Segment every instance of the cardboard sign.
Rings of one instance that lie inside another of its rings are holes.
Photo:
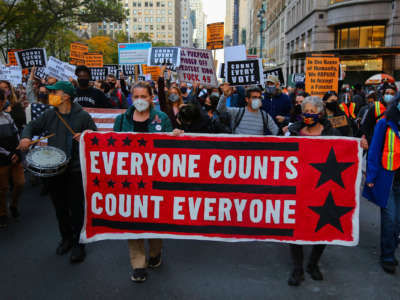
[[[339,68],[339,58],[330,56],[312,56],[306,58],[306,81],[305,79],[306,92],[313,96],[318,96],[322,98],[326,92],[333,91],[338,92]]]
[[[0,65],[0,80],[5,80],[11,83],[15,87],[22,83],[22,68],[18,66],[8,66]]]
[[[207,27],[207,49],[210,50],[220,49],[224,48],[224,22],[220,22],[218,23],[208,24]]]
[[[210,50],[195,49],[185,48],[181,48],[181,65],[177,70],[180,82],[195,83],[201,84],[210,87],[217,87],[218,83],[215,72],[215,68],[212,54]]]
[[[180,48],[176,47],[155,47],[150,49],[149,54],[147,66],[158,66],[165,65],[172,66],[172,68],[174,68],[179,67],[180,61]]]
[[[22,50],[14,49],[9,49],[7,55],[8,53],[8,66],[18,66],[18,62],[17,62],[15,54],[17,51],[21,51]]]
[[[70,44],[70,52],[71,64],[76,64],[71,62],[83,62],[83,63],[79,63],[79,65],[83,65],[84,64],[84,58],[85,54],[89,52],[89,50],[88,45],[82,43],[76,42]]]
[[[18,65],[23,69],[27,69],[33,67],[45,67],[46,65],[47,59],[46,50],[43,48],[35,48],[31,49],[28,49],[19,51],[15,53],[15,55]]]
[[[85,65],[90,68],[102,68],[103,66],[103,55],[100,53],[93,52],[91,53],[86,53],[84,56]]]
[[[118,45],[118,50],[119,64],[123,65],[124,64],[147,64],[149,51],[153,44],[149,43],[121,43],[119,44]]]
[[[54,57],[50,57],[48,61],[46,71],[48,76],[50,76],[62,81],[69,81],[70,78],[77,79],[75,72],[76,66],[71,65],[60,60]]]
[[[143,75],[151,75],[151,80],[157,81],[160,76],[161,72],[161,68],[157,66],[152,66],[142,65],[142,69]]]
[[[262,71],[262,67],[261,60],[257,59],[257,60],[232,61],[227,62],[227,82],[234,86],[245,85],[256,85],[260,84],[260,85],[264,84],[264,77]]]
[[[90,68],[91,74],[91,81],[104,80],[106,80],[108,73],[108,69],[104,67],[102,68]]]
[[[344,127],[349,125],[348,120],[345,115],[340,115],[342,116],[332,117],[328,118],[332,126],[332,127],[337,128]]]
[[[108,69],[107,74],[110,75],[110,74],[115,76],[119,81],[120,77],[120,72],[119,65],[115,64],[110,65],[110,64],[106,65],[103,66]]]
[[[283,86],[285,85],[285,82],[283,74],[282,68],[275,68],[277,69],[273,69],[265,71],[264,72],[264,81],[266,81],[267,77],[270,75],[272,75],[278,78],[280,82],[280,85]]]
[[[129,239],[158,238],[208,240],[231,242],[248,241],[270,241],[301,244],[331,244],[351,246],[357,245],[359,236],[359,212],[362,157],[362,152],[357,139],[336,137],[320,138],[256,137],[244,136],[186,135],[177,137],[167,134],[149,134],[84,132],[80,142],[80,153],[85,196],[85,214],[84,227],[81,233],[81,242],[85,243],[108,239]],[[161,124],[155,127],[163,130]]]

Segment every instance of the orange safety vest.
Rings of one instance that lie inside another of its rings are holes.
[[[386,110],[386,108],[381,102],[377,101],[375,101],[374,104],[375,112],[375,116],[376,122],[377,122],[382,119],[386,117],[385,116],[384,114]]]
[[[344,113],[345,113],[348,118],[356,119],[355,112],[355,106],[356,106],[354,102],[351,102],[349,107],[344,103],[340,104],[339,106]]]
[[[386,132],[386,136],[384,146],[382,157],[382,162],[383,168],[389,171],[394,171],[400,168],[400,138],[390,126],[389,126]]]

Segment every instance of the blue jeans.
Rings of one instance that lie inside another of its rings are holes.
[[[381,261],[389,262],[393,262],[395,257],[395,252],[397,248],[399,243],[400,223],[400,185],[394,185],[390,194],[386,208],[381,208]]]

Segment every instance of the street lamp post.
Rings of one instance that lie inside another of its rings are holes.
[[[262,58],[263,46],[263,37],[264,25],[266,21],[265,17],[264,17],[266,10],[266,5],[267,4],[263,3],[259,11],[258,12],[257,16],[259,20],[260,24],[260,58]]]

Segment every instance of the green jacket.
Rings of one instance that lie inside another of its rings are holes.
[[[173,129],[170,120],[166,114],[151,107],[148,126],[148,133],[154,133],[171,132]],[[133,120],[133,114],[135,110],[134,106],[131,106],[125,113],[118,116],[115,121],[113,130],[116,132],[135,132]]]

